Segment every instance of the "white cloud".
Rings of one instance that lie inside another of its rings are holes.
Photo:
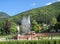
[[[60,1],[60,0],[56,0],[59,1]]]
[[[35,3],[30,4],[33,6],[34,6],[37,4]]]
[[[49,2],[44,5],[49,5],[53,3]]]

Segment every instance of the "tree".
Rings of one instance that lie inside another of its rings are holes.
[[[56,22],[57,24],[57,19],[56,18],[52,18],[51,23],[50,21],[51,26],[55,26]]]
[[[57,33],[57,30],[55,26],[57,23],[57,19],[56,18],[52,18],[51,22],[49,23],[51,23],[50,30],[56,30]]]
[[[34,20],[32,22],[32,31],[38,32],[39,28],[39,27],[38,23]]]
[[[48,24],[42,23],[41,25],[42,29],[41,32],[49,32],[49,28]]]
[[[57,17],[57,22],[55,26],[56,29],[60,29],[60,13]]]
[[[4,32],[3,23],[4,22],[0,21],[0,35],[3,35]]]
[[[4,27],[6,35],[9,34],[10,34],[10,22],[7,20],[5,20],[4,25]]]
[[[10,34],[16,34],[17,33],[16,24],[15,22],[10,21]]]
[[[16,34],[17,32],[17,31],[16,27],[11,27],[10,30],[11,35],[12,34]]]
[[[55,26],[56,29],[60,29],[60,22],[57,22]]]
[[[57,20],[59,23],[60,21],[60,15],[58,15]]]

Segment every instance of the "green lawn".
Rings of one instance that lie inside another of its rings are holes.
[[[3,35],[5,36],[0,36],[0,38],[10,38],[15,35]]]

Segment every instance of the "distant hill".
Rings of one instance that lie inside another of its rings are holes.
[[[22,16],[26,15],[30,15],[31,16],[31,20],[33,20],[33,19],[37,21],[38,22],[42,22],[49,23],[54,16],[56,18],[60,13],[60,2],[55,2],[57,3],[54,3],[50,5],[42,7],[40,7],[26,11],[18,14],[10,18],[10,20],[15,22],[19,21],[22,17]]]
[[[0,12],[0,21],[4,21],[6,19],[10,17],[7,13],[4,12]]]
[[[6,18],[10,16],[6,13],[2,12],[0,12],[0,18]]]

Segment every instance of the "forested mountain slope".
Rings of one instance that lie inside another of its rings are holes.
[[[31,22],[33,19],[36,20],[38,22],[42,22],[49,23],[50,22],[52,18],[56,18],[60,13],[60,2],[55,2],[57,3],[54,3],[50,5],[42,7],[40,7],[26,11],[18,14],[10,18],[8,18],[12,21],[17,22],[21,20],[22,16],[26,15],[30,15],[31,17]]]

